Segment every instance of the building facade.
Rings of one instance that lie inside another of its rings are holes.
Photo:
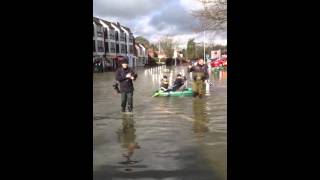
[[[136,43],[138,44],[135,44],[135,54],[137,58],[137,66],[146,66],[144,65],[148,64],[148,50],[144,45],[140,44]]]
[[[136,67],[137,62],[137,58],[134,54],[134,39],[133,34],[129,28],[123,26],[118,23],[109,22],[99,18],[93,17],[93,59],[94,63],[102,61],[103,69],[104,71],[109,70],[114,70],[119,67],[118,58],[116,57],[122,56],[127,58],[129,62],[129,67]]]

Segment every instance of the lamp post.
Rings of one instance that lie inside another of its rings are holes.
[[[160,65],[160,39],[159,41],[159,51],[158,55],[159,63]]]
[[[205,30],[204,32],[204,36],[203,39],[204,37],[203,42],[203,49],[204,47],[203,52],[203,57],[205,62],[208,62],[206,61],[205,50]]]

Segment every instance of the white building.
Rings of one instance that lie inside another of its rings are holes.
[[[96,47],[100,47],[98,53],[94,51],[94,55],[98,55],[103,57],[105,62],[104,64],[108,70],[109,69],[115,70],[118,66],[117,61],[117,56],[123,56],[128,58],[130,67],[136,67],[136,56],[134,56],[133,45],[134,47],[134,38],[132,33],[129,28],[122,26],[118,23],[109,22],[98,18],[93,17],[94,27],[94,34],[100,34],[101,30],[100,27],[102,27],[103,36],[101,36],[94,38]],[[102,53],[100,45],[101,43],[102,40],[104,49]]]
[[[137,66],[145,66],[143,65],[147,64],[148,60],[148,52],[146,48],[147,47],[145,47],[141,44],[135,44],[136,53],[137,59]]]
[[[102,58],[104,54],[104,37],[102,24],[100,24],[97,20],[93,19],[93,55],[94,59],[98,58]]]

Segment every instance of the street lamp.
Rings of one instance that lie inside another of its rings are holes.
[[[203,45],[204,49],[203,50],[203,57],[205,62],[208,62],[206,61],[205,52],[205,32],[204,30],[204,34]]]
[[[160,41],[162,40],[159,40],[159,51],[158,55],[159,63],[160,65]]]

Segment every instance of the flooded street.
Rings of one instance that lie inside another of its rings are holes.
[[[133,115],[120,113],[120,94],[116,93],[112,86],[114,82],[114,72],[99,73],[93,74],[93,154],[93,180],[105,180],[109,179],[120,180],[134,179],[145,180],[227,180],[227,71],[210,72],[210,79],[214,86],[207,89],[207,95],[202,99],[187,97],[151,97],[154,91],[159,88],[162,75],[167,75],[171,84],[174,80],[178,72],[184,72],[188,79],[187,86],[191,88],[191,81],[186,66],[172,67],[167,72],[164,66],[149,68],[142,68],[134,70],[138,73],[138,79],[134,82],[133,109]]]

